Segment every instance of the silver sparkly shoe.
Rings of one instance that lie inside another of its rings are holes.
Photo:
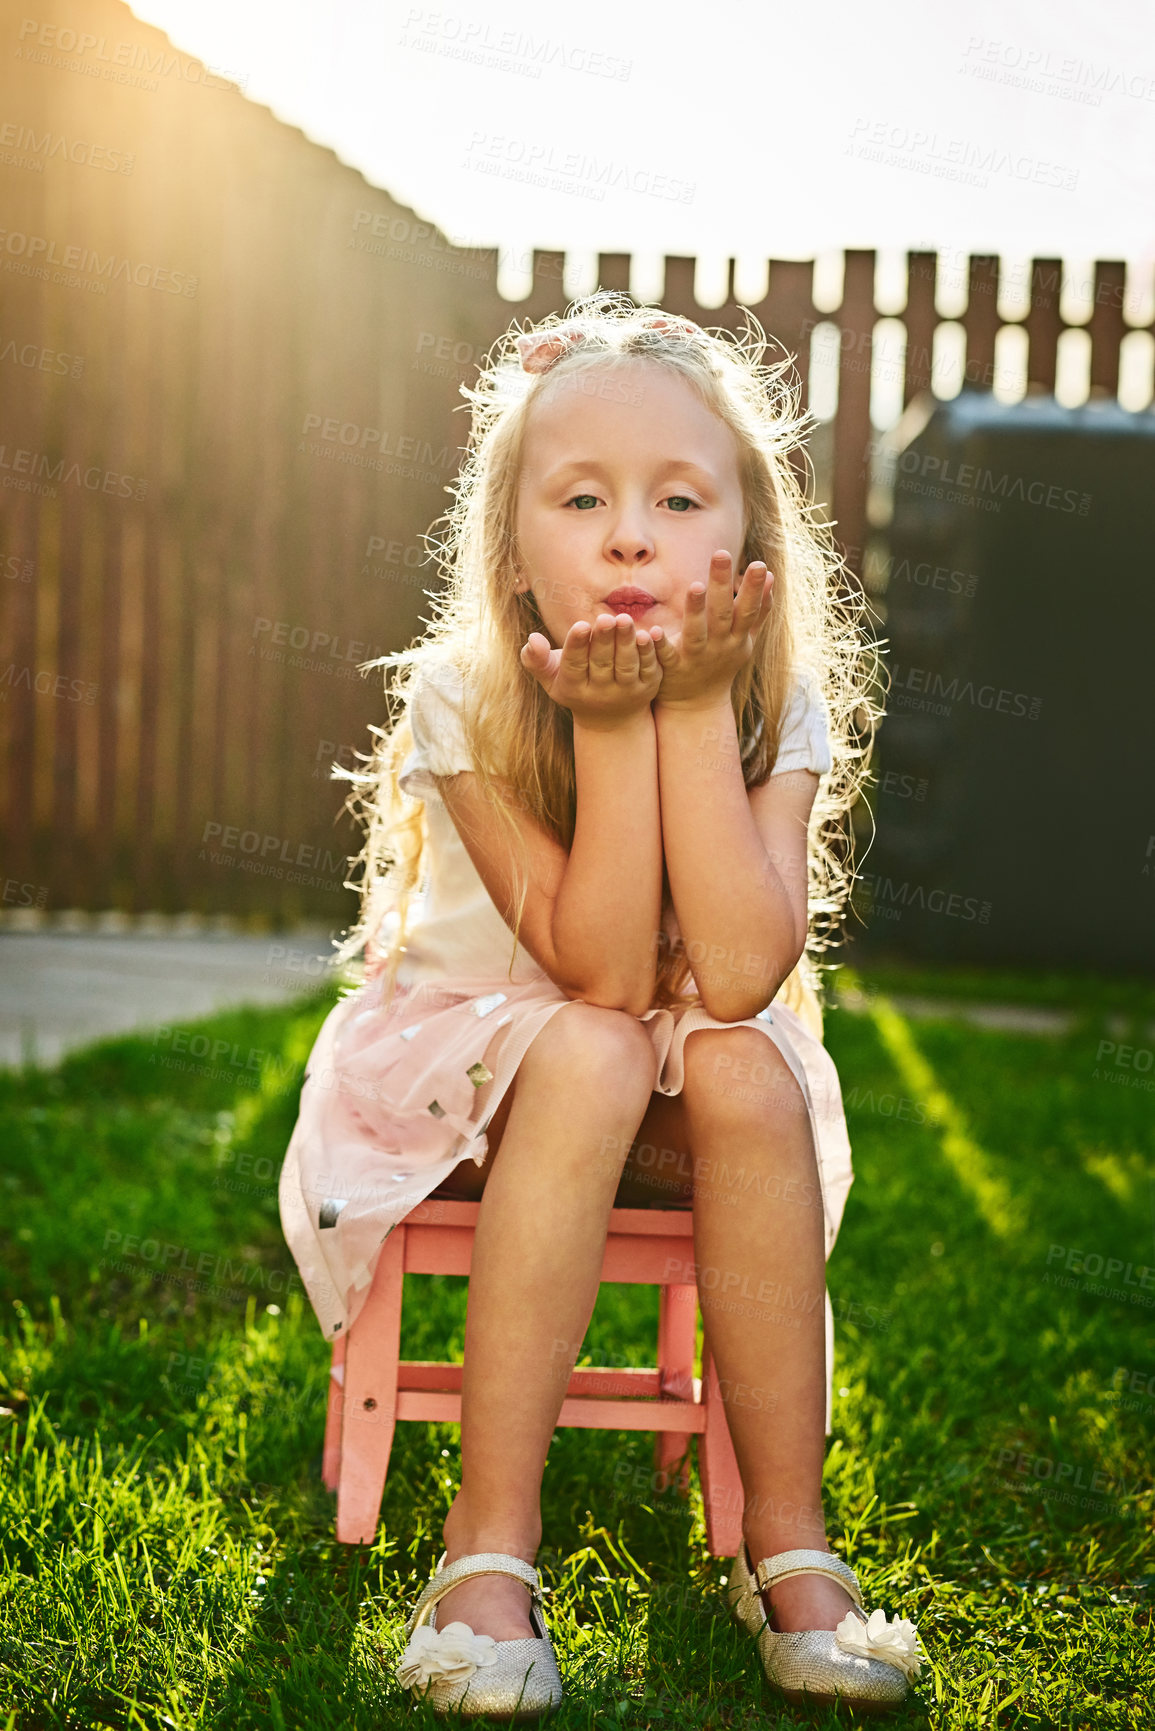
[[[856,1574],[839,1556],[812,1550],[791,1550],[762,1560],[752,1571],[745,1543],[731,1564],[726,1594],[735,1620],[757,1639],[764,1672],[770,1684],[795,1703],[827,1704],[841,1698],[847,1705],[866,1711],[887,1711],[902,1704],[907,1696],[907,1678],[918,1674],[922,1657],[914,1624],[902,1618],[889,1623],[881,1609],[865,1616]],[[835,1631],[817,1630],[780,1633],[770,1628],[760,1591],[788,1578],[804,1574],[827,1575],[850,1595],[855,1606]]]
[[[434,1574],[422,1592],[405,1626],[409,1642],[397,1665],[398,1681],[441,1713],[460,1706],[460,1716],[522,1721],[540,1718],[561,1703],[563,1691],[555,1656],[542,1611],[542,1594],[536,1569],[521,1558],[499,1553],[483,1553],[461,1557],[448,1565],[443,1551]],[[502,1641],[476,1634],[465,1622],[454,1622],[438,1630],[434,1614],[439,1600],[464,1580],[491,1574],[506,1574],[518,1578],[530,1591],[529,1617],[538,1637]]]

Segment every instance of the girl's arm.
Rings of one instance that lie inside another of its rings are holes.
[[[719,1021],[740,1021],[756,1015],[768,1005],[801,956],[807,929],[807,825],[819,778],[806,770],[785,774],[748,793],[744,784],[738,736],[728,693],[705,706],[655,703],[662,833],[671,892],[681,936],[705,1010]]]
[[[758,1014],[767,1006],[802,954],[807,929],[807,825],[818,778],[792,774],[747,793],[730,693],[734,678],[753,653],[753,643],[770,605],[773,580],[762,561],[751,562],[735,594],[731,555],[721,550],[713,556],[707,583],[690,586],[681,631],[672,641],[655,627],[663,680],[654,704],[663,845],[672,898],[681,936],[705,1009],[719,1021],[740,1021]]]
[[[552,911],[551,938],[561,971],[557,980],[590,1002],[642,1016],[651,1004],[656,976],[656,947],[651,940],[660,920],[662,879],[661,825],[658,797],[656,731],[651,705],[663,678],[651,636],[627,617],[604,614],[593,624],[575,622],[560,648],[552,648],[544,634],[533,632],[521,652],[522,664],[572,717],[576,788],[576,831]]]
[[[648,706],[640,718],[612,730],[591,731],[574,722],[578,815],[572,849],[568,851],[529,814],[519,809],[516,795],[508,789],[509,808],[528,849],[526,897],[519,928],[519,942],[566,996],[641,1016],[651,1005],[657,963],[650,936],[661,916],[661,848],[657,785],[657,751],[653,716]],[[475,772],[437,778],[443,801],[496,909],[513,931],[517,915],[515,860],[505,823],[486,800]]]
[[[513,815],[529,849],[527,894],[520,925],[520,941],[559,988],[572,998],[641,1015],[651,1006],[658,964],[652,939],[661,915],[662,862],[655,723],[650,705],[662,677],[650,637],[623,619],[622,623],[572,628],[562,649],[551,650],[544,636],[534,633],[522,653],[522,662],[553,698],[572,712],[577,800],[574,840],[568,851],[510,797]],[[505,824],[483,799],[476,774],[465,772],[439,782],[446,806],[493,903],[512,930],[516,920],[515,865]]]
[[[581,996],[588,1001],[641,1016],[650,1007],[655,985],[657,956],[652,937],[661,919],[662,849],[658,786],[658,752],[654,717],[648,704],[641,712],[607,730],[586,728],[575,716],[573,731],[577,793],[575,837],[554,906],[552,930],[555,949],[571,981],[582,981]]]
[[[661,816],[658,807],[658,746],[651,706],[662,681],[652,637],[627,616],[602,613],[592,625],[579,619],[556,650],[542,632],[532,632],[521,652],[521,663],[551,698],[573,716],[573,767],[577,784],[577,815],[570,854],[552,911],[551,938],[561,971],[556,978],[566,989],[575,982],[584,1001],[642,1016],[650,1007],[656,976],[656,945],[650,940],[661,918]]]

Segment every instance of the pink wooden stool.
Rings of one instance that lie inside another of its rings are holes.
[[[571,1374],[557,1425],[654,1432],[658,1487],[673,1481],[684,1496],[689,1486],[688,1451],[691,1435],[699,1435],[699,1466],[710,1553],[732,1557],[740,1546],[744,1495],[709,1346],[704,1347],[702,1379],[693,1376],[698,1307],[696,1285],[677,1278],[693,1260],[691,1210],[615,1208],[611,1213],[601,1281],[658,1284],[661,1288],[656,1368],[580,1368]],[[431,1197],[416,1207],[385,1241],[366,1303],[348,1336],[334,1343],[322,1472],[326,1486],[337,1493],[336,1536],[340,1542],[370,1544],[375,1539],[396,1420],[460,1423],[462,1365],[399,1359],[404,1273],[469,1274],[479,1202]]]

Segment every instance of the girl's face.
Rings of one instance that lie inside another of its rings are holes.
[[[561,647],[572,624],[626,612],[642,627],[661,624],[667,633],[681,629],[687,591],[693,581],[707,582],[711,555],[721,549],[731,552],[737,568],[745,538],[745,505],[739,480],[737,440],[681,376],[653,361],[633,356],[628,361],[561,376],[531,411],[524,442],[516,525],[521,564],[517,588],[531,590],[553,647]]]

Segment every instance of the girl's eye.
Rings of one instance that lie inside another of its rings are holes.
[[[576,506],[580,509],[586,509],[597,504],[597,498],[593,495],[585,494],[587,495],[577,495],[566,504]]]
[[[666,501],[669,507],[676,511],[683,512],[685,508],[698,509],[697,503],[685,496],[673,496]]]

